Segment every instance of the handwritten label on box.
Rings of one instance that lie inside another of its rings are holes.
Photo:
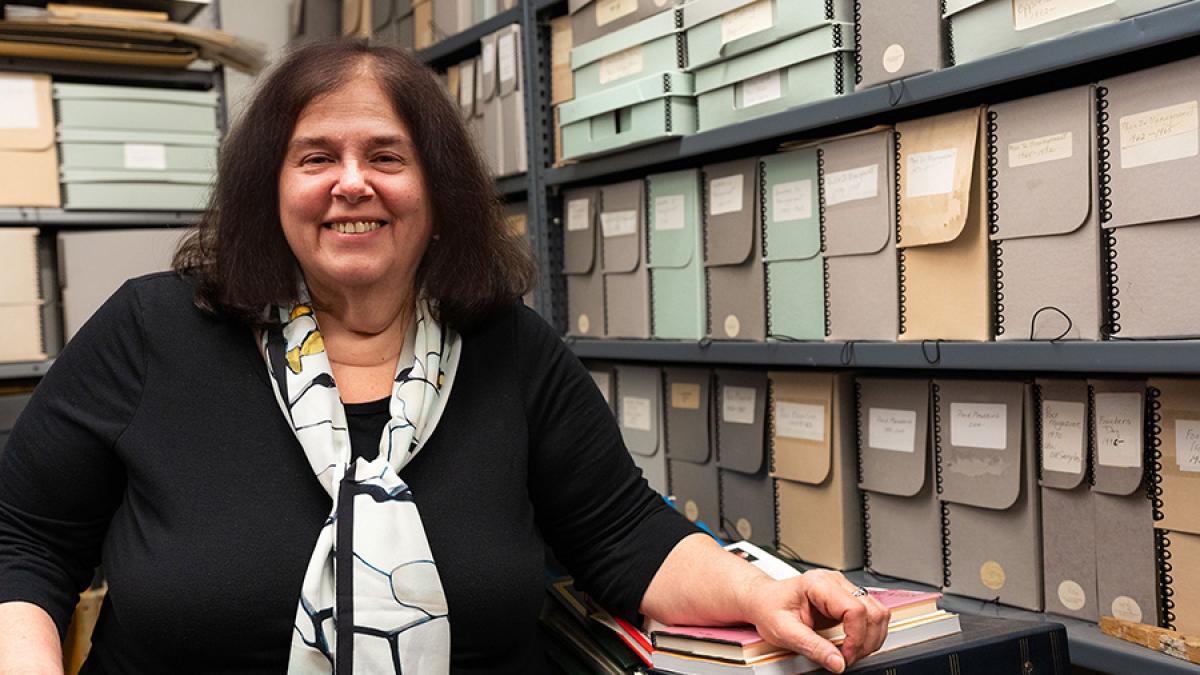
[[[634,235],[637,233],[637,226],[638,214],[636,210],[623,210],[623,211],[601,212],[601,221],[604,238]]]
[[[1007,404],[979,403],[951,403],[951,444],[958,447],[1001,450],[1007,448]]]
[[[1064,401],[1042,400],[1042,458],[1043,470],[1076,474],[1082,473],[1083,463],[1083,452],[1084,426],[1086,422],[1086,407],[1084,403]]]
[[[728,213],[736,213],[743,210],[743,199],[744,177],[741,173],[716,179],[710,181],[709,190],[709,215],[720,215]]]
[[[150,144],[124,143],[123,148],[123,163],[125,169],[167,170],[166,146],[162,144]]]
[[[681,230],[685,228],[685,195],[663,195],[655,198],[654,211],[654,230],[659,231],[668,231]]]
[[[503,35],[498,38],[497,45],[498,50],[499,78],[501,82],[509,82],[515,80],[517,75],[517,51],[515,41],[515,34],[510,32]]]
[[[574,199],[568,201],[567,210],[566,229],[569,231],[578,231],[587,230],[591,223],[589,222],[590,208],[589,199]]]
[[[878,196],[878,184],[879,164],[874,164],[867,166],[829,173],[825,177],[825,198],[826,206],[835,206],[843,203],[874,198]]]
[[[1055,134],[1008,144],[1008,167],[1013,168],[1035,165],[1058,160],[1071,158],[1073,151],[1073,134],[1069,132]]]
[[[908,198],[942,195],[951,193],[954,188],[954,181],[957,159],[957,148],[948,148],[929,152],[914,153],[907,156],[905,193]]]
[[[742,108],[748,108],[780,99],[782,95],[782,71],[773,71],[762,75],[745,80],[740,85],[742,92]]]
[[[806,404],[778,401],[775,405],[775,416],[774,423],[776,435],[783,438],[816,441],[823,441],[825,437],[825,407],[821,405]]]
[[[1143,402],[1142,395],[1137,393],[1096,393],[1095,398],[1095,412],[1097,460],[1103,466],[1126,468],[1142,466],[1142,414]]]
[[[600,84],[606,84],[642,73],[644,69],[644,61],[643,50],[641,46],[636,46],[601,59],[599,66],[599,80]]]
[[[36,129],[38,125],[38,106],[34,78],[6,74],[0,76],[0,99],[3,103],[0,107],[0,129]]]
[[[915,453],[916,420],[917,416],[915,411],[881,408],[869,408],[868,435],[868,444],[870,448],[909,453]]]
[[[1176,420],[1176,454],[1177,462],[1181,471],[1194,472],[1200,472],[1200,421],[1184,420]]]
[[[722,390],[722,418],[724,422],[739,424],[753,424],[756,394],[756,390],[750,387],[724,386]]]
[[[812,219],[813,215],[813,188],[811,179],[779,183],[772,187],[772,214],[775,222],[787,222]]]
[[[750,4],[725,14],[721,17],[721,44],[723,45],[759,32],[771,29],[774,25],[774,0],[758,0]]]
[[[1013,13],[1014,29],[1018,31],[1025,30],[1114,3],[1115,0],[1013,0]]]
[[[650,399],[630,396],[626,396],[622,398],[621,413],[621,423],[624,427],[635,430],[646,431],[651,431],[651,404]]]
[[[621,18],[637,11],[638,7],[638,0],[597,0],[596,5],[596,22],[598,27],[602,27]]]
[[[1200,153],[1200,118],[1197,100],[1187,102],[1132,115],[1125,116],[1120,119],[1120,167],[1125,169],[1193,157]]]
[[[679,409],[699,410],[701,401],[701,388],[699,384],[691,383],[677,383],[671,383],[670,389],[671,397],[671,407]]]

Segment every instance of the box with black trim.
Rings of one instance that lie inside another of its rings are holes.
[[[626,365],[615,365],[611,371],[611,386],[615,396],[617,416],[623,439],[634,461],[652,488],[664,495],[670,494],[669,489],[662,399],[663,377],[660,368]],[[603,373],[592,370],[593,378]]]
[[[714,533],[719,532],[721,520],[719,475],[717,459],[713,451],[712,370],[695,368],[665,367],[663,371],[665,387],[665,433],[671,496],[677,509],[691,521],[701,524]]]
[[[824,340],[826,328],[825,263],[823,257],[819,202],[818,150],[813,147],[762,157],[759,167],[762,249],[765,268],[766,338],[785,340]]]
[[[720,475],[721,513],[721,530],[726,538],[733,540],[744,539],[761,546],[773,547],[775,543],[775,521],[773,480],[769,473],[765,448],[768,377],[765,370],[716,369],[714,373],[715,413],[714,439]]]
[[[942,8],[945,3],[928,0],[855,0],[856,18],[856,88],[863,89],[921,74],[936,71],[951,65],[949,38],[942,15]]]

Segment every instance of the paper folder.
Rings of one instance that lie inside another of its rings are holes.
[[[708,337],[715,339],[760,340],[765,339],[765,276],[762,262],[758,184],[758,159],[747,159],[703,167],[706,200],[704,205],[708,304]]]
[[[720,484],[722,515],[722,529],[729,539],[744,539],[763,546],[775,546],[775,519],[773,481],[769,475],[764,442],[765,438],[768,378],[766,371],[718,369],[715,373],[715,431],[714,438],[720,470]]]
[[[715,533],[721,528],[718,468],[715,455],[712,451],[711,400],[712,372],[706,369],[664,367],[665,399],[666,448],[671,478],[671,493],[679,510],[691,521],[704,523]]]
[[[605,320],[604,280],[601,268],[600,232],[596,224],[600,193],[595,187],[565,191],[563,200],[564,220],[564,273],[566,277],[568,321],[567,335],[582,337],[603,337],[606,333]]]
[[[607,322],[607,336],[614,337],[648,339],[650,335],[650,282],[648,269],[643,256],[645,248],[645,213],[644,180],[634,180],[601,188],[601,208],[599,216],[601,229],[602,265],[604,279]]]
[[[650,486],[661,494],[669,494],[668,486],[664,428],[662,417],[662,373],[657,367],[616,366],[617,413],[622,435],[635,463],[642,471]]]
[[[705,274],[703,263],[703,234],[700,203],[700,175],[697,169],[648,176],[646,183],[648,211],[648,259],[650,274],[653,336],[657,338],[700,340],[706,333]]]
[[[818,151],[814,147],[763,157],[759,169],[764,220],[762,245],[766,276],[767,336],[782,339],[823,341],[826,327],[824,264],[821,253],[821,231],[819,201]]]

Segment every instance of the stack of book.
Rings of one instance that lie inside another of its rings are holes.
[[[627,622],[608,613],[589,597],[575,588],[571,577],[560,577],[551,581],[547,587],[548,597],[539,619],[543,631],[547,638],[544,642],[547,655],[556,672],[571,675],[624,675],[638,672],[651,664],[651,643],[648,636]]]

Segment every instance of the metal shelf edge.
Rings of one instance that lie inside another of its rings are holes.
[[[513,23],[519,23],[521,19],[521,7],[517,6],[496,15],[461,32],[449,37],[415,53],[419,60],[431,66],[444,63],[450,60],[455,54],[468,48],[485,36]]]
[[[203,211],[74,211],[50,208],[0,208],[0,227],[5,226],[160,226],[182,225],[190,226],[198,223]]]

